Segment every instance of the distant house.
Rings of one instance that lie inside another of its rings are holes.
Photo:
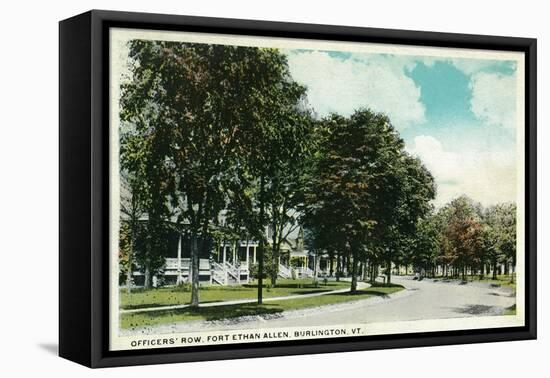
[[[257,264],[258,250],[258,242],[254,240],[225,241],[216,243],[210,239],[208,247],[199,260],[199,279],[202,284],[225,285],[248,283],[251,279],[251,265]],[[317,275],[327,275],[328,265],[328,257],[324,255],[318,257],[304,248],[303,235],[300,231],[295,238],[290,238],[282,244],[280,253],[278,275],[282,278],[302,278],[313,277],[315,273],[315,264],[318,263]],[[164,252],[165,264],[161,273],[153,277],[153,285],[174,285],[191,281],[191,240],[187,234],[174,231],[169,231],[167,247]],[[143,286],[145,274],[139,269],[135,269],[133,276],[134,285]]]

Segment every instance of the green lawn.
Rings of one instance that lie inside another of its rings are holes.
[[[506,308],[503,315],[516,315],[516,306],[515,304],[511,306],[507,308]]]
[[[190,303],[191,294],[188,288],[184,287],[168,287],[159,289],[142,290],[138,289],[133,291],[129,295],[126,289],[120,289],[120,308],[125,309],[136,309],[140,308],[187,304]],[[325,286],[321,280],[317,286],[313,284],[312,279],[304,280],[297,280],[283,279],[277,281],[277,286],[273,288],[264,287],[264,298],[294,295],[309,294],[317,292],[325,292],[345,288],[350,286],[350,282],[343,282],[329,281]],[[230,286],[201,286],[199,295],[201,303],[245,299],[252,299],[257,297],[257,285],[255,281],[249,284]]]
[[[344,293],[329,294],[316,297],[268,302],[261,305],[253,303],[209,307],[205,307],[194,309],[187,308],[176,310],[170,310],[152,311],[141,313],[132,313],[120,314],[121,328],[130,328],[194,320],[218,320],[238,317],[242,316],[276,314],[285,311],[352,301],[369,298],[375,296],[384,296],[405,289],[400,285],[391,284],[387,286],[379,284],[366,289],[359,290],[355,295],[348,292]]]

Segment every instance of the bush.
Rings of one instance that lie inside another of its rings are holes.
[[[192,288],[192,284],[188,282],[182,282],[176,285],[174,290],[176,291],[187,292],[191,292]]]
[[[250,264],[249,267],[249,271],[251,278],[257,279],[259,278],[258,269],[258,265],[257,263],[255,264]],[[263,279],[267,279],[269,277],[270,271],[268,265],[267,267],[264,261],[264,270]]]

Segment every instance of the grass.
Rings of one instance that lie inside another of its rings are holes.
[[[384,296],[403,290],[403,286],[394,284],[386,285],[376,284],[371,287],[357,291],[354,295],[349,292],[330,294],[315,297],[267,302],[261,305],[253,303],[207,307],[200,307],[196,309],[187,308],[175,310],[166,310],[152,311],[140,313],[131,313],[121,314],[120,318],[121,328],[131,328],[186,321],[199,320],[205,320],[210,321],[235,318],[243,316],[260,315],[272,315],[281,313],[286,311],[354,301],[371,297]]]
[[[506,287],[511,289],[516,290],[516,281],[511,282],[511,277],[507,275],[497,275],[497,279],[492,279],[492,275],[485,276],[483,279],[479,279],[479,275],[472,276],[468,275],[465,280],[468,282],[480,282],[501,287]],[[440,276],[435,277],[435,279],[443,280],[446,279],[452,280],[456,278]],[[461,279],[460,275],[458,279]]]
[[[516,315],[516,306],[515,304],[511,306],[507,308],[506,308],[503,314],[504,315]]]
[[[165,287],[160,288],[145,290],[140,289],[134,290],[129,294],[126,289],[120,289],[120,308],[125,309],[136,309],[150,307],[154,307],[186,304],[190,303],[191,294],[188,288],[176,287]],[[283,279],[277,281],[277,286],[273,288],[264,287],[264,298],[307,294],[331,291],[345,288],[350,286],[349,282],[343,282],[329,281],[325,286],[322,281],[315,285],[312,280],[297,280]],[[200,288],[199,296],[202,303],[244,299],[253,299],[257,297],[257,282],[251,282],[250,284],[227,286],[204,286]]]

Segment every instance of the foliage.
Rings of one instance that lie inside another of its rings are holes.
[[[129,43],[130,59],[130,77],[122,86],[120,153],[122,180],[121,198],[120,265],[130,290],[133,270],[139,268],[145,274],[147,287],[151,276],[162,272],[169,231],[190,235],[192,276],[191,305],[199,305],[199,257],[210,253],[212,239],[219,244],[226,241],[255,240],[259,242],[258,265],[251,266],[252,275],[259,278],[258,299],[261,303],[263,279],[270,276],[272,285],[276,286],[281,246],[298,230],[303,233],[306,246],[313,253],[337,259],[337,275],[348,268],[352,278],[351,289],[356,291],[359,266],[370,270],[373,279],[381,265],[390,283],[392,265],[405,264],[428,270],[442,265],[461,272],[479,270],[482,276],[487,264],[491,264],[494,276],[499,263],[515,265],[516,247],[516,208],[514,204],[497,204],[486,209],[464,196],[455,199],[435,212],[431,204],[436,192],[433,177],[419,159],[407,153],[403,140],[386,115],[361,108],[348,117],[335,114],[317,120],[307,102],[307,89],[292,79],[285,55],[276,49],[159,41],[134,40]]]
[[[404,143],[385,115],[361,109],[348,118],[332,114],[318,129],[318,149],[314,160],[315,166],[310,175],[309,189],[306,193],[306,201],[304,222],[310,230],[312,245],[318,248],[332,249],[341,251],[352,260],[352,289],[356,286],[357,262],[366,258],[391,262],[402,243],[405,234],[411,234],[414,230],[417,220],[430,210],[429,202],[435,195],[433,178],[417,159],[411,157],[404,150]]]

